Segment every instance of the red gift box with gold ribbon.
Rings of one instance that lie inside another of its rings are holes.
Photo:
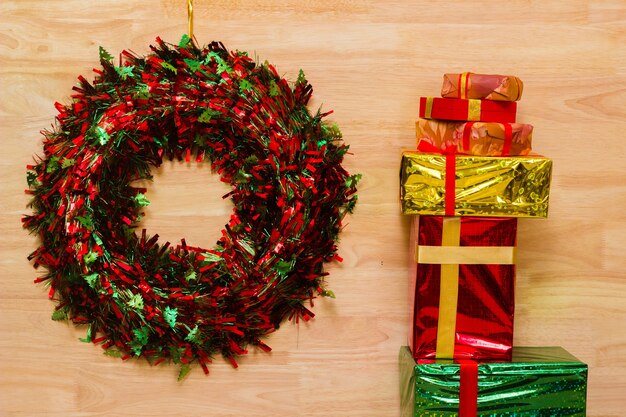
[[[467,99],[458,99],[431,97],[420,97],[419,117],[427,119],[435,119],[488,122],[507,123],[516,123],[516,117],[517,103],[513,101],[502,101]]]
[[[409,281],[409,305],[412,309],[412,319],[410,324],[409,341],[414,357],[418,358],[500,360],[510,360],[513,337],[515,262],[517,218],[494,218],[423,216],[414,216],[411,235],[411,248],[412,258]]]

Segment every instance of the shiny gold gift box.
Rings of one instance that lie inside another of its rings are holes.
[[[502,157],[451,155],[405,151],[402,156],[400,179],[402,212],[406,214],[500,217],[547,217],[552,160],[541,156],[524,156]],[[454,177],[453,187],[451,181],[445,181],[447,176]],[[453,203],[446,206],[446,200]]]

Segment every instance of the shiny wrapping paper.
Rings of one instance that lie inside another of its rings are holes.
[[[409,280],[409,305],[411,309],[411,327],[409,331],[409,344],[415,358],[491,359],[510,360],[513,336],[515,272],[514,255],[516,242],[517,218],[476,218],[472,217],[452,218],[437,216],[414,216],[412,223],[410,249],[412,256]],[[484,249],[492,248],[499,252],[508,247],[511,261],[484,260],[491,263],[482,264],[480,258],[468,259],[468,254],[458,250],[459,247],[472,249],[478,247]],[[455,234],[457,246],[452,248],[451,261],[445,261],[445,253],[439,253],[439,259],[429,260],[424,256],[424,263],[420,262],[420,253],[427,255],[426,248],[449,249],[451,246],[441,246],[446,240],[444,233]],[[444,263],[457,262],[452,283],[446,282]],[[445,222],[458,224],[456,229],[446,228]],[[500,264],[494,262],[510,262]]]
[[[514,347],[512,362],[478,363],[477,379],[476,412],[472,415],[482,417],[495,416],[538,417],[584,417],[586,409],[587,366],[561,348],[557,347]],[[444,360],[432,361],[415,361],[407,347],[402,347],[400,353],[400,384],[402,417],[445,417],[470,415],[460,412],[460,393],[462,389],[461,365]]]
[[[453,98],[476,99],[481,99],[501,101],[517,101],[521,99],[523,88],[523,83],[518,77],[507,75],[500,75],[478,74],[466,72],[459,74],[444,74],[441,95],[442,97]]]
[[[479,156],[455,156],[405,151],[402,157],[400,177],[400,195],[403,214],[503,217],[547,217],[552,163],[550,159],[539,156],[495,157]],[[447,184],[446,177],[451,171],[450,179],[454,178],[453,185]],[[447,197],[452,197],[453,203],[446,206]]]
[[[419,119],[416,123],[416,135],[417,143],[423,140],[442,150],[452,146],[460,153],[470,155],[495,156],[524,155],[529,154],[532,148],[532,138],[533,126],[529,124],[506,124],[486,122],[462,122]]]
[[[419,117],[429,119],[493,122],[500,123],[516,123],[517,102],[467,99],[458,99],[431,97],[420,97]]]

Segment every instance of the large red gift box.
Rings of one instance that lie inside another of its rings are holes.
[[[516,123],[516,117],[517,103],[513,101],[502,101],[467,99],[459,99],[428,97],[420,97],[419,117],[429,119],[457,120],[464,121],[497,122],[495,123]]]
[[[510,360],[513,337],[515,270],[515,254],[517,218],[452,217],[434,216],[414,216],[411,235],[411,261],[409,294],[412,313],[409,335],[409,344],[415,358],[422,359],[436,358],[445,359]]]

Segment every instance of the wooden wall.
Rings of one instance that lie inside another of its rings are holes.
[[[37,242],[20,227],[20,216],[27,211],[25,167],[41,149],[40,130],[50,126],[55,115],[54,101],[66,102],[79,73],[91,78],[100,44],[115,55],[125,48],[144,54],[157,36],[175,43],[187,29],[185,0],[55,0],[5,0],[0,3],[0,141],[3,158],[0,162],[0,416],[63,417],[104,416],[398,416],[399,410],[397,355],[406,338],[408,219],[399,215],[398,174],[400,151],[414,146],[414,127],[420,95],[437,95],[443,72],[467,70],[520,75],[526,85],[517,120],[535,124],[535,150],[555,159],[550,218],[546,220],[520,220],[516,328],[517,345],[561,345],[590,365],[588,408],[590,416],[624,416],[626,408],[626,126],[626,2],[618,0],[521,1],[297,0],[195,0],[195,35],[201,43],[221,39],[228,48],[244,50],[276,65],[280,71],[294,80],[302,67],[315,88],[313,106],[331,110],[354,154],[346,159],[348,169],[363,174],[357,211],[349,220],[339,247],[344,263],[330,266],[329,285],[338,299],[316,301],[314,321],[297,326],[287,323],[267,341],[275,350],[270,354],[252,352],[236,370],[219,358],[206,378],[198,368],[183,383],[176,383],[177,368],[107,358],[99,348],[78,342],[85,330],[50,320],[52,306],[43,287],[31,284],[37,274],[25,259]],[[186,236],[191,243],[210,245],[228,217],[228,205],[220,200],[223,189],[207,169],[191,164],[168,164],[156,174],[147,228],[173,240]]]

